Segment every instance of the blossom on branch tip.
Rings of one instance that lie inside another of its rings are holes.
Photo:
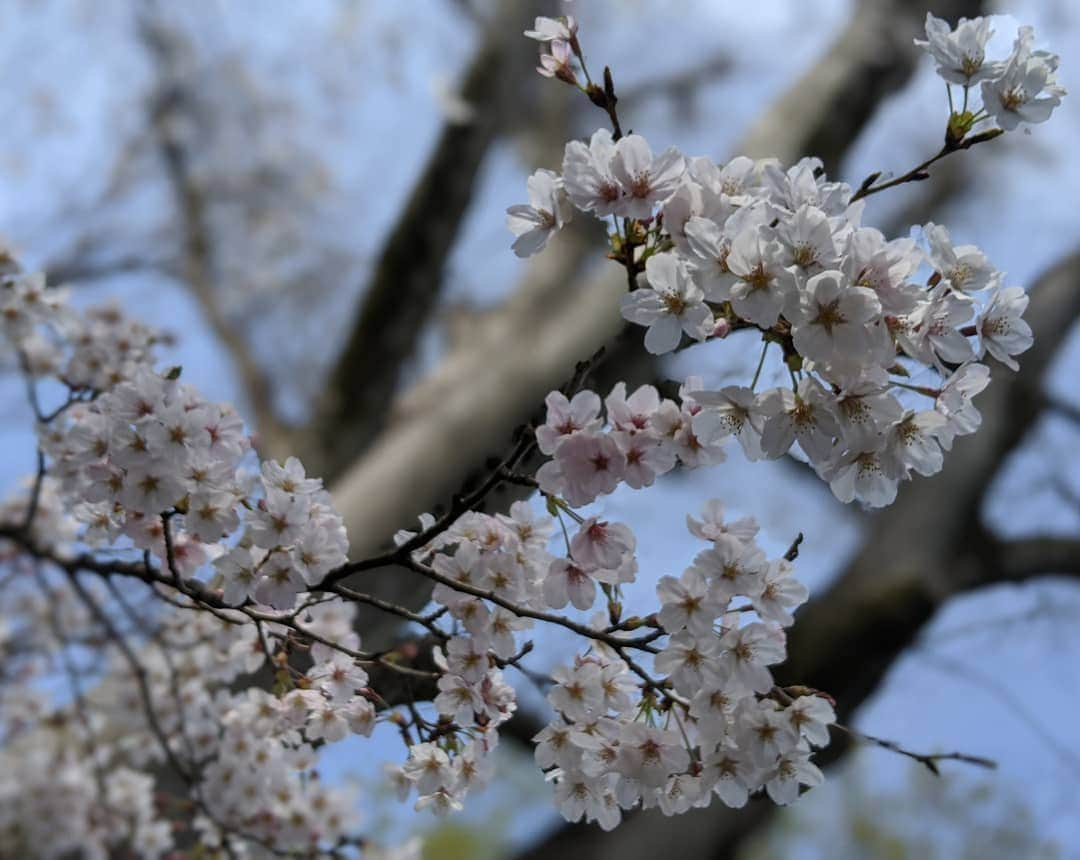
[[[533,29],[524,31],[524,35],[529,38],[541,42],[564,41],[568,42],[575,37],[578,29],[576,21],[572,15],[558,18],[539,16],[535,20]]]
[[[561,40],[553,40],[550,44],[550,53],[541,52],[537,71],[544,77],[555,78],[572,85],[577,85],[578,83],[572,64],[573,53],[569,43]]]
[[[981,88],[984,108],[995,120],[1000,128],[1006,131],[1014,130],[1020,123],[1036,124],[1046,121],[1067,92],[1056,81],[1058,57],[1047,52],[1030,50],[1035,35],[1031,27],[1021,27],[1012,54],[1005,64],[1000,78],[985,81]]]
[[[928,51],[936,62],[938,74],[948,82],[967,86],[1001,74],[1000,64],[986,62],[985,51],[993,31],[988,18],[980,17],[972,19],[961,18],[955,29],[950,28],[948,22],[927,12],[925,24],[926,40],[915,39],[914,43]]]

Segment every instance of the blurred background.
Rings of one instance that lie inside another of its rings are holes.
[[[674,143],[687,155],[821,156],[830,175],[856,184],[876,169],[901,173],[939,149],[948,108],[943,84],[912,46],[928,8],[948,19],[1000,12],[992,51],[1007,55],[1018,23],[1035,25],[1038,45],[1062,54],[1061,83],[1080,96],[1080,7],[1072,0],[919,0],[761,0],[751,5],[723,1],[533,0],[206,0],[191,4],[116,0],[0,0],[0,230],[29,265],[70,286],[79,305],[109,301],[175,337],[164,359],[210,397],[235,402],[254,430],[263,456],[301,455],[311,473],[324,475],[347,521],[355,554],[372,550],[462,489],[579,361],[608,344],[596,387],[701,376],[711,385],[746,381],[758,352],[737,336],[651,362],[617,316],[622,270],[603,259],[603,228],[582,219],[530,262],[513,256],[503,210],[525,199],[525,178],[537,167],[558,168],[564,142],[600,127],[606,118],[573,90],[535,74],[536,45],[520,36],[536,15],[576,14],[591,67],[612,66],[622,121],[660,150]],[[641,606],[660,575],[679,572],[689,560],[683,518],[715,495],[736,515],[754,515],[775,554],[806,533],[797,571],[815,595],[794,628],[788,674],[835,695],[842,720],[924,752],[960,751],[997,760],[997,771],[945,765],[940,779],[902,757],[835,741],[827,783],[782,813],[761,801],[736,814],[714,807],[674,819],[634,814],[613,834],[562,823],[532,762],[528,736],[546,720],[542,695],[523,683],[517,725],[503,743],[501,776],[463,815],[442,824],[397,805],[379,779],[381,762],[403,756],[395,734],[340,747],[322,778],[357,783],[357,809],[371,833],[390,839],[423,832],[429,858],[573,857],[636,860],[675,850],[688,858],[1080,858],[1080,540],[1080,336],[1079,103],[1073,94],[1047,123],[946,160],[928,181],[871,198],[864,221],[897,236],[930,219],[948,226],[955,242],[978,244],[1013,283],[1031,289],[1036,344],[1015,376],[995,366],[995,384],[978,401],[986,426],[958,443],[941,476],[904,486],[894,507],[872,514],[841,504],[795,461],[747,465],[733,448],[725,465],[664,478],[650,493],[615,493],[596,508],[638,531]],[[10,489],[33,467],[35,446],[18,376],[0,375],[2,486]],[[573,644],[536,629],[532,667],[542,670],[571,657]],[[428,597],[421,583],[391,570],[378,593],[419,607]],[[379,617],[362,619],[366,644],[406,635]]]

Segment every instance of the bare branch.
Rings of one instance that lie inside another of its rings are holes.
[[[980,689],[999,702],[1030,729],[1033,735],[1056,757],[1068,762],[1074,770],[1080,769],[1080,753],[1062,743],[1050,733],[1037,717],[1009,687],[1000,683],[991,676],[970,665],[934,651],[920,644],[914,653],[925,663],[948,675],[951,680],[960,679]]]
[[[988,563],[984,577],[988,582],[1022,582],[1032,578],[1056,574],[1080,576],[1080,539],[1048,536],[999,541],[993,539],[987,548],[986,559]]]
[[[157,272],[173,275],[172,266],[164,261],[150,259],[141,255],[129,255],[110,259],[96,260],[87,258],[87,254],[81,249],[76,249],[75,253],[68,256],[55,259],[46,263],[45,268],[48,284],[64,284],[74,282],[90,282],[123,274]]]
[[[959,752],[943,753],[919,753],[905,748],[895,741],[880,738],[857,730],[842,724],[833,724],[833,727],[843,732],[859,742],[870,744],[912,759],[925,767],[935,776],[940,776],[939,761],[955,761],[970,764],[989,769],[997,769],[997,763],[991,759]]]
[[[977,134],[956,143],[947,142],[940,151],[904,174],[886,181],[879,181],[880,173],[875,173],[866,178],[852,196],[852,203],[866,197],[898,186],[905,183],[922,181],[930,178],[929,167],[951,154],[968,149],[980,143],[988,142],[1004,133],[1001,129],[992,129],[986,132]]]

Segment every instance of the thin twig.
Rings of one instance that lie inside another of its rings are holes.
[[[939,761],[956,761],[989,769],[994,769],[998,767],[997,762],[988,758],[958,752],[925,754],[912,751],[903,747],[897,742],[873,736],[839,723],[833,723],[833,727],[847,734],[858,741],[875,745],[887,750],[912,759],[921,764],[936,776],[940,776]]]
[[[869,175],[852,196],[851,203],[880,192],[910,182],[922,181],[929,178],[928,168],[942,159],[955,152],[968,149],[975,145],[994,139],[1003,133],[1001,129],[991,129],[955,143],[947,141],[940,151],[903,175],[879,184],[875,184],[880,176],[880,172]]]

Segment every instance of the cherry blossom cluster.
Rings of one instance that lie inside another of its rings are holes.
[[[836,720],[830,701],[817,695],[792,697],[775,687],[768,667],[785,659],[784,627],[793,623],[792,611],[807,599],[807,590],[793,578],[791,564],[783,558],[769,561],[754,539],[759,528],[751,518],[725,523],[721,503],[711,500],[700,520],[688,516],[690,533],[709,544],[678,577],[662,576],[656,589],[658,604],[653,641],[663,640],[663,646],[652,649],[656,678],[641,686],[618,643],[598,641],[571,666],[553,672],[554,687],[547,696],[557,715],[537,738],[536,760],[555,784],[558,808],[569,821],[594,820],[607,830],[619,824],[623,810],[659,807],[667,816],[709,804],[715,794],[728,806],[743,807],[749,795],[762,789],[779,804],[793,803],[802,787],[820,784],[823,775],[810,760],[812,749],[829,743],[827,726]],[[588,520],[591,546],[613,553],[630,545],[626,527]],[[571,546],[575,558],[589,555]]]
[[[370,699],[358,693],[368,685],[364,671],[337,649],[315,642],[311,647],[312,666],[293,682],[281,678],[275,690],[269,691],[246,684],[236,695],[224,696],[195,674],[184,701],[187,728],[177,721],[176,731],[192,739],[195,761],[202,767],[198,791],[214,818],[203,823],[206,833],[214,832],[214,821],[225,822],[253,842],[300,849],[313,844],[334,844],[348,835],[354,825],[353,800],[348,791],[322,785],[311,778],[317,767],[318,749],[354,734],[370,736],[375,726],[375,709]],[[211,622],[205,622],[204,633],[216,638],[205,657],[222,672],[219,682],[234,681],[238,673],[251,673],[262,667],[266,658],[259,632],[252,623],[236,625],[227,634]],[[329,643],[356,643],[352,622],[354,607],[341,601],[317,604],[304,611],[302,626]],[[278,632],[271,622],[262,633],[272,637]]]
[[[3,727],[0,840],[5,856],[62,856],[76,849],[106,856],[124,849],[142,858],[160,858],[176,847],[176,818],[187,822],[185,839],[221,856],[288,854],[308,856],[311,849],[345,843],[355,828],[354,798],[344,788],[322,785],[317,778],[317,749],[352,733],[370,735],[376,719],[373,703],[355,693],[367,684],[362,671],[333,648],[310,647],[314,663],[307,673],[267,691],[253,684],[252,674],[266,667],[270,643],[287,632],[271,621],[259,628],[233,609],[212,613],[134,606],[111,624],[127,622],[146,632],[141,643],[107,651],[90,663],[84,662],[102,628],[68,587],[38,571],[44,586],[37,592],[18,578],[5,595],[5,608],[19,621],[0,638],[5,667],[21,684],[6,684],[0,699],[0,723]],[[340,600],[313,605],[301,613],[297,625],[327,643],[353,638],[353,606]],[[35,678],[47,678],[53,659],[67,666],[77,701],[73,706],[21,687]],[[158,780],[163,766],[187,785],[176,795],[163,794]],[[86,587],[99,613],[109,597],[93,583]],[[162,599],[179,600],[181,594],[162,590]]]
[[[527,503],[515,502],[508,515],[464,514],[436,539],[412,552],[414,559],[429,558],[432,571],[439,579],[431,597],[456,624],[435,657],[443,672],[433,704],[439,715],[438,740],[412,745],[406,765],[392,771],[402,799],[415,789],[417,809],[429,808],[438,814],[461,808],[466,791],[487,781],[492,770],[488,756],[498,740],[495,729],[516,711],[516,696],[499,667],[518,665],[524,646],[519,647],[516,634],[531,627],[534,619],[565,625],[589,640],[592,629],[547,611],[572,605],[579,610],[590,610],[602,590],[613,600],[621,584],[634,581],[637,568],[634,537],[626,525],[582,518],[573,537],[565,536],[567,555],[555,556],[548,550],[556,523],[550,516],[537,515]],[[549,506],[559,514],[575,515],[563,500]],[[414,535],[405,532],[397,538],[403,543]],[[421,526],[430,527],[433,521],[425,517]]]
[[[617,383],[604,401],[608,424],[601,419],[601,400],[595,392],[582,389],[570,401],[559,391],[548,395],[546,421],[535,431],[540,452],[553,458],[536,473],[540,488],[550,494],[563,497],[570,506],[586,505],[602,495],[611,493],[621,482],[634,489],[651,486],[657,477],[670,471],[679,463],[690,468],[723,462],[725,456],[722,444],[705,444],[694,431],[694,418],[702,409],[688,392],[688,388],[702,388],[700,378],[690,377],[680,391],[680,403],[661,397],[655,386],[643,385],[627,397],[625,383]]]
[[[412,554],[414,558],[430,558],[430,569],[438,579],[431,598],[454,624],[435,651],[435,662],[441,671],[433,703],[439,719],[425,739],[411,745],[404,766],[388,769],[403,801],[412,790],[417,793],[416,809],[428,809],[439,815],[462,808],[467,791],[485,785],[493,771],[490,755],[498,743],[497,728],[516,712],[516,694],[501,670],[520,654],[516,634],[533,626],[530,619],[507,607],[540,609],[543,605],[544,577],[553,560],[547,549],[555,525],[549,517],[536,516],[526,502],[515,502],[506,516],[468,512],[456,520],[447,530]],[[402,545],[415,535],[404,531],[396,537]],[[435,521],[427,514],[420,521],[426,531]],[[482,599],[479,594],[491,594],[499,603]]]
[[[566,556],[552,555],[547,548],[555,523],[517,502],[508,516],[468,513],[432,542],[413,551],[416,558],[428,558],[441,579],[432,597],[461,625],[438,657],[445,669],[434,704],[441,718],[439,739],[412,745],[405,766],[391,769],[403,800],[415,789],[418,807],[441,813],[461,808],[466,791],[490,773],[487,757],[496,736],[493,729],[513,711],[513,695],[494,666],[515,660],[515,632],[528,627],[530,618],[567,623],[545,611],[568,606],[589,613],[603,595],[608,609],[593,616],[582,634],[591,644],[572,666],[556,668],[548,697],[558,716],[537,738],[537,761],[555,784],[558,807],[570,821],[585,816],[607,828],[617,825],[623,809],[658,806],[669,814],[708,804],[714,792],[731,806],[743,805],[750,793],[764,789],[777,803],[793,802],[801,786],[817,785],[822,776],[810,760],[811,748],[828,742],[825,726],[835,719],[829,701],[818,696],[793,697],[774,687],[768,666],[784,660],[784,626],[793,623],[792,611],[808,598],[786,559],[768,560],[754,540],[758,527],[750,518],[726,523],[719,501],[710,502],[702,519],[687,518],[691,533],[710,544],[679,577],[663,576],[657,588],[659,610],[649,618],[618,621],[622,587],[636,580],[636,538],[626,524],[576,515],[567,500],[550,494],[550,508],[577,520],[573,534],[565,532]],[[596,396],[584,391],[572,400],[552,394],[548,402],[565,417]],[[566,433],[550,420],[536,432],[540,446],[549,447]],[[633,660],[637,650],[653,661],[656,678]],[[598,403],[577,413],[585,426],[594,421]],[[614,402],[626,404],[619,391]]]
[[[1045,121],[1059,104],[1066,91],[1055,80],[1060,57],[1047,51],[1033,50],[1034,30],[1029,26],[1020,26],[1011,54],[1003,60],[988,60],[986,49],[993,32],[989,18],[961,19],[954,30],[948,23],[928,12],[925,27],[927,39],[915,42],[927,51],[937,64],[937,73],[951,86],[963,86],[963,106],[954,115],[951,128],[962,136],[979,122],[992,119],[1001,130],[1011,131],[1021,123],[1035,124]],[[976,112],[969,103],[969,91],[979,84],[982,109]]]
[[[199,843],[235,851],[243,845],[304,852],[349,838],[351,802],[346,793],[310,784],[316,746],[373,731],[376,715],[354,628],[355,606],[338,597],[307,594],[307,586],[346,560],[345,528],[319,481],[307,477],[299,461],[263,462],[256,474],[244,425],[230,407],[207,402],[173,370],[160,375],[152,369],[155,334],[111,309],[74,312],[62,291],[45,289],[43,279],[11,271],[3,277],[5,333],[19,354],[37,412],[39,445],[49,465],[22,492],[0,506],[0,522],[28,542],[29,555],[5,535],[0,553],[12,570],[2,597],[12,616],[24,622],[0,638],[5,665],[24,683],[64,664],[77,702],[67,706],[39,698],[0,695],[6,766],[0,796],[11,799],[0,822],[4,854],[28,844],[52,857],[75,847],[128,848],[141,857],[159,857],[173,846],[173,811],[156,808],[149,771],[166,763],[185,778]],[[58,575],[40,557],[71,569],[81,547],[146,553],[145,578],[154,574],[149,559],[158,559],[156,595],[167,605],[118,614],[117,597]],[[43,414],[34,386],[48,374],[69,390],[59,408]],[[302,673],[283,662],[292,636],[308,637],[309,668]],[[104,636],[116,647],[103,651],[104,665],[75,666],[72,656]],[[251,686],[250,677],[273,659],[279,678],[273,692]],[[202,575],[212,606],[188,600]],[[124,625],[133,626],[144,647],[122,644]],[[51,351],[65,361],[34,359]],[[63,817],[63,827],[36,827]],[[127,798],[135,790],[143,792],[138,804]]]
[[[106,353],[102,365],[124,370],[102,378],[103,388],[68,383],[69,398],[50,415],[39,414],[39,443],[49,465],[38,481],[4,507],[5,522],[29,522],[32,548],[62,564],[81,546],[147,555],[141,578],[157,574],[153,594],[169,604],[145,631],[139,610],[127,619],[146,640],[146,649],[110,648],[82,710],[93,713],[87,725],[70,724],[79,744],[93,743],[92,755],[76,760],[85,816],[72,816],[70,838],[88,844],[136,844],[142,856],[156,856],[173,844],[163,816],[116,820],[102,801],[96,772],[141,774],[168,762],[187,777],[200,842],[222,846],[237,840],[283,848],[345,839],[343,802],[336,794],[306,788],[304,776],[314,767],[315,749],[354,734],[369,735],[379,719],[401,723],[409,754],[394,776],[404,793],[416,791],[416,807],[442,814],[461,807],[468,791],[490,778],[498,727],[516,711],[516,695],[502,673],[528,649],[517,637],[537,619],[567,626],[586,639],[614,636],[550,612],[570,606],[587,612],[603,594],[615,619],[621,588],[636,578],[635,538],[627,526],[575,514],[582,498],[548,493],[549,509],[578,521],[563,557],[548,551],[556,522],[519,501],[504,516],[465,512],[410,555],[435,580],[434,611],[424,625],[436,641],[432,714],[403,722],[372,688],[365,666],[376,663],[361,650],[347,591],[333,597],[322,586],[345,561],[345,530],[319,480],[309,478],[298,461],[255,463],[240,419],[226,406],[206,402],[174,372],[155,373],[149,348],[140,362]],[[57,615],[56,625],[37,623],[43,653],[62,654],[81,636],[108,634],[107,595],[88,593],[74,575],[69,581],[53,576],[19,590],[23,618]],[[633,450],[645,450],[649,434],[641,421],[659,395],[646,388],[628,398],[622,385],[607,400]],[[692,442],[683,440],[668,455],[649,453],[656,470],[636,483],[641,487],[674,464],[676,454],[695,463]],[[648,675],[634,680],[621,660],[611,662],[612,678],[626,693],[650,689]],[[544,451],[564,448],[569,429],[544,425],[535,432]],[[299,671],[287,660],[292,643],[306,636],[309,667]],[[273,691],[253,687],[243,680],[269,667],[276,675]],[[43,705],[34,720],[17,720],[42,732],[57,710]],[[36,322],[59,338],[56,316],[67,313],[59,301],[52,316]],[[30,330],[13,339],[19,349],[39,332]],[[679,423],[680,408],[667,400],[662,407]],[[28,729],[19,744],[34,749]],[[631,637],[615,649],[640,647]],[[596,395],[575,394],[574,404]],[[43,788],[42,797],[62,796]]]
[[[162,336],[145,325],[131,319],[112,306],[94,308],[80,315],[69,306],[67,290],[46,286],[44,273],[25,273],[17,269],[9,253],[0,240],[0,330],[17,349],[25,371],[36,377],[57,377],[75,392],[104,390],[127,378],[151,358],[154,345],[163,340]]]
[[[57,735],[44,734],[17,738],[22,748],[18,754],[0,750],[3,774],[0,778],[0,842],[9,856],[77,856],[80,851],[98,850],[103,857],[108,847],[122,847],[114,834],[129,834],[124,843],[140,857],[160,857],[173,843],[169,822],[158,817],[153,802],[153,778],[143,773],[127,768],[114,768],[105,778],[105,791],[103,799],[85,758],[79,756],[74,746],[64,743]]]
[[[825,178],[820,161],[809,157],[786,169],[773,159],[736,158],[721,165],[706,157],[685,157],[673,147],[656,156],[644,137],[597,130],[588,141],[566,144],[561,173],[540,169],[528,180],[529,203],[507,210],[518,255],[537,253],[577,209],[613,223],[610,256],[628,268],[633,287],[621,303],[624,318],[646,328],[644,346],[658,356],[698,343],[755,337],[762,342],[761,362],[750,384],[707,390],[699,380],[683,384],[682,427],[675,428],[679,408],[653,400],[645,415],[651,435],[683,434],[706,452],[718,451],[727,436],[736,435],[748,459],[777,458],[790,452],[807,461],[842,501],[881,506],[893,502],[900,481],[937,472],[955,437],[975,431],[980,419],[972,400],[989,382],[988,354],[1015,371],[1015,356],[1031,346],[1031,330],[1021,317],[1029,300],[1021,287],[1010,286],[976,246],[955,244],[944,226],[924,224],[919,237],[890,239],[863,221],[863,197],[896,183],[872,177],[858,189]],[[1031,49],[1032,31],[1023,27],[1010,60],[988,64],[981,53],[991,30],[986,20],[964,21],[954,33],[932,15],[928,20],[929,47],[947,79],[966,85],[982,80],[985,103],[1002,130],[1045,119],[1064,91],[1053,80],[1057,57]],[[612,490],[626,467],[628,429],[618,425],[610,438],[568,423],[574,432],[546,452],[556,458],[541,474],[544,484],[576,503]],[[631,487],[672,466],[671,445],[661,445],[633,455]],[[989,138],[985,133],[965,137],[987,113],[951,114],[944,154]],[[532,37],[580,50],[573,21],[538,22]],[[770,348],[791,384],[758,391],[759,376]],[[599,425],[595,412],[582,401],[581,419]]]
[[[346,559],[347,543],[343,524],[319,480],[307,478],[300,462],[290,457],[284,466],[272,461],[263,462],[257,479],[240,469],[250,445],[241,420],[229,406],[207,402],[191,387],[145,366],[89,402],[72,404],[57,420],[42,426],[40,445],[53,462],[52,474],[61,479],[76,518],[87,525],[82,539],[94,546],[112,543],[122,534],[136,547],[167,561],[175,574],[189,577],[214,556],[226,603],[236,605],[251,597],[274,608],[291,608],[298,594]],[[238,543],[223,556],[220,541],[239,532]]]
[[[0,715],[6,730],[0,793],[0,843],[11,856],[61,856],[75,849],[107,851],[126,848],[139,857],[160,858],[175,847],[173,821],[179,811],[204,849],[268,846],[279,852],[307,852],[314,846],[335,844],[348,837],[354,819],[350,792],[321,785],[315,777],[316,745],[339,739],[326,715],[347,685],[334,678],[332,658],[317,662],[310,672],[311,688],[272,693],[242,681],[263,666],[266,658],[255,626],[236,616],[227,621],[208,613],[165,612],[154,620],[152,636],[139,651],[137,673],[122,652],[112,651],[104,665],[80,672],[89,680],[82,700],[69,714],[44,698],[0,697]],[[55,637],[54,650],[93,627],[85,609],[63,588],[51,587],[22,597],[21,617],[38,623],[37,638]],[[323,604],[312,608],[304,622],[327,638],[349,627],[352,606]],[[161,806],[153,772],[171,762],[189,784],[187,801],[182,795]],[[342,709],[352,718],[351,730],[370,735],[375,711],[368,701],[365,712],[352,701]],[[264,632],[269,638],[277,632],[271,623]],[[23,648],[35,638],[20,637]],[[16,848],[33,846],[23,855]]]

